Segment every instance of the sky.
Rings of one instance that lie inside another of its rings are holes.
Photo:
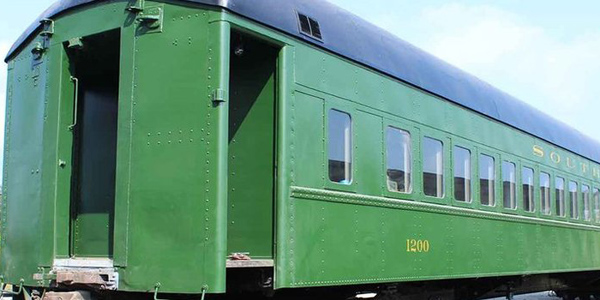
[[[559,0],[458,0],[454,1],[428,0],[415,1],[411,0],[329,0],[334,3],[385,29],[424,50],[484,80],[593,138],[600,141],[600,17],[600,1],[590,0],[565,1]]]
[[[555,0],[446,0],[328,0],[401,37],[405,40],[474,75],[564,122],[600,142],[600,55],[600,0],[577,0],[573,1]],[[54,0],[28,0],[24,1],[6,1],[0,11],[0,56],[4,57],[12,44],[40,13],[52,4]],[[2,63],[0,67],[0,124],[4,125],[6,85],[6,65]],[[3,145],[3,129],[0,144]]]

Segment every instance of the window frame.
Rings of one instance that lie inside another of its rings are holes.
[[[451,146],[452,148],[450,156],[451,156],[451,170],[452,176],[451,180],[452,184],[451,191],[451,197],[454,205],[459,206],[464,206],[471,207],[475,201],[475,197],[474,195],[475,191],[474,182],[475,178],[474,173],[475,157],[474,153],[477,153],[474,149],[470,144],[466,143],[453,141]],[[470,163],[469,167],[470,177],[470,198],[465,201],[460,200],[456,199],[455,172],[455,148],[460,148],[465,150],[469,152]]]
[[[475,185],[477,197],[473,202],[476,206],[476,208],[482,211],[502,213],[502,206],[500,202],[502,197],[500,186],[501,182],[500,178],[502,174],[501,173],[501,169],[498,162],[501,161],[501,155],[495,149],[479,145],[478,144],[475,164],[477,179],[478,183]],[[481,200],[479,196],[480,192],[479,173],[480,163],[479,156],[482,155],[486,155],[492,157],[494,160],[495,190],[494,188],[495,205],[493,206],[482,205]]]
[[[553,194],[554,190],[553,185],[553,179],[555,178],[554,173],[544,168],[540,168],[538,176],[538,184],[536,185],[537,191],[539,195],[539,216],[545,218],[551,218],[555,215],[554,204]],[[541,178],[542,174],[545,174],[549,176],[549,205],[548,210],[549,208],[549,214],[545,214],[542,209],[542,205]]]
[[[520,189],[518,195],[521,197],[517,200],[521,202],[521,209],[524,214],[531,215],[537,215],[539,211],[539,206],[537,202],[539,197],[537,197],[536,188],[539,183],[539,179],[535,177],[540,173],[536,168],[530,165],[521,162],[519,170],[521,171],[519,185]],[[530,169],[532,172],[532,195],[533,199],[531,199],[531,205],[533,205],[533,210],[525,210],[524,195],[524,181],[523,173],[526,169]]]
[[[448,173],[452,170],[448,169],[452,162],[451,160],[449,147],[452,147],[452,141],[450,137],[433,130],[424,130],[422,129],[419,136],[418,161],[419,166],[418,170],[419,184],[419,194],[424,202],[448,205],[452,203],[452,185]],[[425,194],[424,170],[424,144],[425,138],[433,139],[442,142],[442,150],[443,164],[442,168],[443,172],[443,184],[444,186],[443,191],[444,193],[442,198],[431,196]]]
[[[567,208],[567,217],[569,221],[574,222],[581,222],[582,218],[581,217],[581,183],[579,180],[571,178],[567,179],[567,202],[568,203]],[[577,212],[577,218],[572,214],[573,202],[571,196],[571,183],[574,183],[576,186],[575,196],[575,200]]]
[[[325,183],[324,189],[356,193],[357,186],[356,185],[357,181],[356,162],[356,124],[354,123],[356,115],[356,111],[351,107],[342,103],[336,99],[327,98],[324,108],[324,134],[325,140],[323,146],[324,163],[323,168]],[[351,180],[350,184],[344,184],[331,181],[329,175],[329,129],[330,111],[333,110],[350,115],[351,143],[352,152],[351,159]]]
[[[596,224],[600,224],[600,189],[597,184],[592,184],[592,194],[591,198],[592,208],[592,223]],[[595,201],[598,200],[598,202]],[[597,195],[597,200],[596,198]]]
[[[581,211],[580,220],[585,223],[593,223],[593,189],[593,185],[586,181],[582,181],[580,182],[581,186],[580,190],[581,194],[580,199],[581,197]],[[585,212],[585,202],[584,187],[587,187],[588,191],[589,219],[586,219]]]
[[[500,188],[501,194],[501,201],[502,201],[500,205],[501,209],[504,213],[514,214],[518,214],[522,212],[522,207],[519,200],[521,200],[519,196],[521,190],[519,187],[521,179],[520,172],[520,165],[519,161],[513,157],[509,156],[501,156],[501,162],[500,166],[501,170],[501,176],[500,180],[501,184]],[[515,207],[511,208],[505,207],[504,202],[504,177],[505,171],[504,166],[504,162],[513,164],[515,168]]]
[[[409,126],[401,125],[397,125],[400,123],[392,122],[388,122],[384,121],[383,126],[384,133],[383,136],[384,145],[383,150],[384,159],[383,174],[385,195],[403,199],[408,198],[413,198],[416,193],[415,170],[415,153],[417,152],[415,148],[415,137],[414,130]],[[387,130],[390,128],[408,133],[409,137],[410,147],[410,162],[411,166],[410,171],[410,190],[407,192],[402,192],[390,190],[387,184],[388,158],[387,148],[388,144],[387,135]]]
[[[499,183],[498,176],[499,169],[498,166],[498,157],[496,154],[492,154],[488,151],[479,151],[477,157],[477,182],[478,180],[477,189],[478,200],[477,202],[481,209],[497,210],[500,207],[498,197],[498,188],[499,190],[498,181]],[[481,156],[486,156],[493,159],[494,173],[494,179],[493,177],[494,186],[493,193],[494,197],[494,201],[493,205],[486,205],[482,204],[481,199],[481,175],[480,171],[481,163]]]
[[[568,177],[560,173],[555,173],[552,183],[553,188],[552,193],[554,209],[553,212],[555,219],[564,221],[568,219],[568,184],[569,180]],[[557,205],[558,198],[556,196],[557,184],[557,180],[560,178],[563,182],[563,198],[564,216],[557,213],[558,206]]]
[[[382,195],[387,198],[393,199],[404,200],[422,201],[421,193],[420,164],[419,158],[420,156],[420,128],[406,120],[394,118],[395,119],[383,117],[382,128],[384,132],[382,139],[384,143],[382,150],[383,161],[381,169],[382,170],[381,185]],[[387,188],[387,175],[386,177],[387,167],[386,139],[385,130],[389,127],[399,129],[409,133],[411,140],[411,156],[412,172],[411,176],[412,186],[412,192],[408,194],[391,191]]]

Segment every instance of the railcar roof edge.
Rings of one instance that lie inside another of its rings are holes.
[[[320,0],[180,0],[184,2],[191,2],[224,8],[232,12],[274,28],[342,56],[372,68],[482,114],[526,132],[561,147],[600,163],[600,142],[589,137],[481,80],[447,63],[351,13],[328,2]],[[51,6],[19,38],[6,56],[5,62],[24,44],[39,27],[39,21],[45,18],[51,18],[71,8],[104,0],[61,0]],[[296,12],[305,14],[317,20],[320,24],[323,41],[318,41],[299,33]]]

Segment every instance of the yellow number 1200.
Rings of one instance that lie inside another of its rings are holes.
[[[424,253],[422,252],[426,253],[429,252],[430,248],[430,244],[428,240],[426,240],[406,239],[407,252]]]

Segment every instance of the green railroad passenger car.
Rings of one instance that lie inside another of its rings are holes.
[[[600,275],[600,144],[504,93],[322,0],[248,0],[126,1],[62,0],[50,8],[24,33],[6,57],[8,76],[2,212],[0,273],[3,283],[12,284],[14,293],[26,299],[105,299],[217,297],[242,296],[348,298],[364,291],[399,299],[406,296],[469,299],[515,292],[555,289],[568,297],[595,293]]]

